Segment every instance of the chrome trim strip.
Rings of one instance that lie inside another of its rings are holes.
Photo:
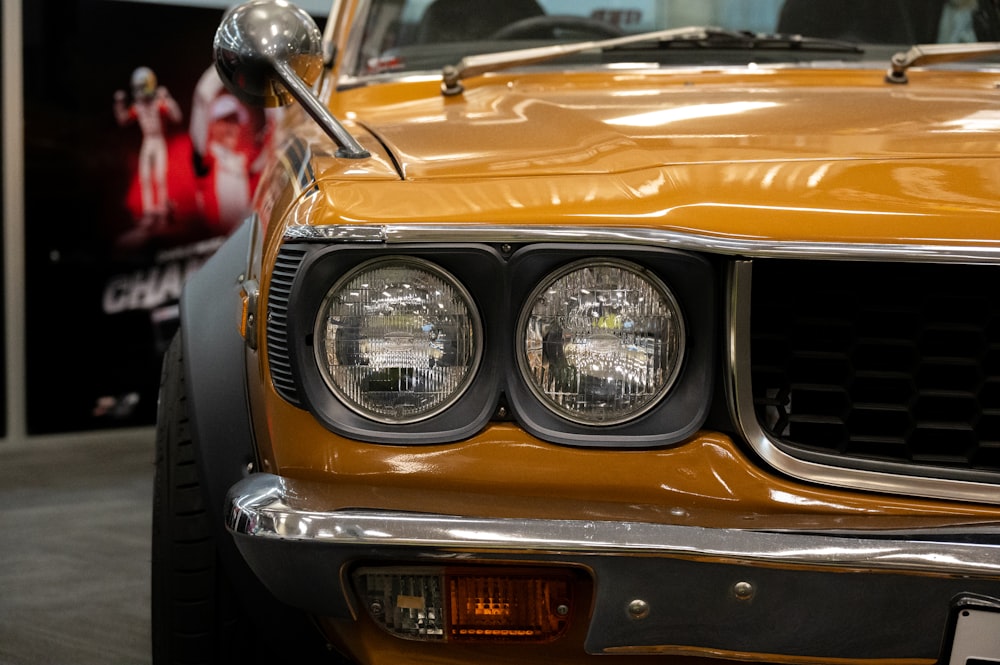
[[[779,73],[821,69],[829,71],[871,72],[882,80],[886,74],[885,58],[856,62],[824,60],[820,61],[757,63],[757,70]],[[433,69],[358,75],[342,74],[337,84],[341,89],[388,82],[439,81],[442,77],[440,69]],[[696,65],[666,65],[654,61],[630,63],[624,71],[657,71],[668,76],[696,75],[707,71],[742,74],[746,72],[746,65],[722,65],[709,67]],[[535,70],[566,73],[581,72],[608,72],[619,73],[623,70],[611,64],[600,66],[585,64],[569,66],[559,63],[548,62],[530,66]],[[955,70],[985,73],[996,73],[1000,70],[990,63],[979,62],[971,63],[957,63],[952,65]],[[506,72],[497,72],[500,76]]]
[[[383,228],[375,226],[355,226],[343,225],[309,226],[291,226],[286,229],[283,238],[285,242],[298,241],[326,241],[336,243],[386,243],[386,236]]]
[[[659,229],[624,227],[560,226],[520,226],[459,224],[393,224],[389,225],[326,225],[289,227],[284,235],[286,240],[353,242],[369,242],[381,240],[387,244],[449,242],[513,243],[551,242],[610,243],[653,246],[734,256],[834,260],[864,260],[914,262],[1000,264],[1000,243],[935,245],[930,243],[853,243],[790,241],[727,237]]]
[[[931,498],[997,504],[1000,500],[1000,487],[992,484],[880,472],[819,464],[794,457],[783,451],[758,423],[753,404],[750,358],[750,306],[752,275],[752,261],[736,261],[733,266],[730,279],[727,330],[728,371],[726,379],[733,419],[743,437],[766,463],[781,472],[798,479],[842,488]]]
[[[364,35],[364,30],[356,29],[347,34],[343,56],[338,68],[338,73],[351,72],[357,68],[360,55],[360,45]],[[366,17],[370,10],[371,0],[360,0],[354,10],[355,19],[351,21],[351,25],[355,27],[365,25],[367,21],[362,19],[358,22],[357,18]],[[341,17],[330,14],[329,21],[340,20]],[[345,21],[342,27],[348,27]],[[351,11],[348,6],[347,11]]]
[[[328,545],[343,548],[403,547],[444,551],[514,551],[533,554],[571,552],[592,555],[645,555],[723,559],[743,564],[779,564],[1000,578],[1000,545],[895,538],[881,539],[862,531],[845,538],[821,533],[792,533],[631,522],[538,519],[475,518],[433,514],[373,511],[354,509],[319,511],[294,506],[304,499],[280,477],[269,474],[253,474],[232,487],[227,498],[227,526],[234,534],[256,538]],[[911,538],[937,535],[943,540],[960,529],[912,531]],[[1000,533],[1000,524],[991,524],[992,534]]]
[[[339,20],[341,7],[343,0],[330,0],[331,4],[327,16],[327,21],[324,27],[322,38],[324,45],[324,55],[331,52],[333,47],[340,35],[342,27]],[[324,64],[328,67],[334,64],[328,60]]]

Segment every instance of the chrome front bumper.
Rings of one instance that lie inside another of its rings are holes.
[[[816,659],[939,659],[961,613],[984,613],[989,626],[1000,625],[1000,556],[1000,524],[885,532],[797,532],[710,528],[652,523],[531,519],[497,519],[352,509],[317,511],[284,478],[256,473],[231,488],[228,499],[228,527],[251,567],[280,600],[319,615],[349,616],[356,612],[346,582],[351,565],[513,561],[584,566],[595,579],[592,620],[585,647],[589,653],[712,653],[726,655],[770,654],[804,662]],[[627,608],[637,601],[650,610],[643,617],[628,614]],[[994,646],[1000,660],[1000,636]]]

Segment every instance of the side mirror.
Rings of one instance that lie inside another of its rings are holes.
[[[249,104],[272,107],[290,104],[294,100],[301,104],[305,110],[339,146],[338,155],[350,158],[362,158],[371,156],[329,111],[313,92],[312,87],[323,71],[322,36],[314,21],[306,12],[284,0],[252,0],[233,8],[226,13],[216,33],[214,41],[215,66],[226,87],[239,98]]]

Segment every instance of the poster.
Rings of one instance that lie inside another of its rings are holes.
[[[23,3],[24,38],[26,390],[27,432],[34,435],[154,424],[161,356],[178,326],[177,301],[185,280],[206,261],[247,213],[272,119],[261,110],[245,107],[223,89],[212,66],[211,43],[223,8],[108,0],[33,0]]]

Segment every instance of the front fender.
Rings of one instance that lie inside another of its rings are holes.
[[[226,575],[242,606],[253,623],[263,619],[266,625],[256,624],[257,629],[271,631],[287,642],[284,653],[291,660],[321,657],[329,660],[331,655],[318,633],[299,611],[277,601],[248,567],[225,526],[225,501],[229,488],[243,479],[255,457],[255,442],[249,408],[245,359],[245,345],[238,326],[242,314],[241,283],[248,267],[254,226],[252,218],[240,227],[185,285],[180,306],[186,392],[190,431],[195,447],[201,487],[211,525],[220,574]]]
[[[188,404],[193,438],[200,456],[199,463],[208,508],[213,522],[222,532],[224,503],[227,490],[245,475],[248,463],[254,461],[254,442],[247,396],[244,341],[239,332],[238,324],[242,309],[239,278],[246,272],[252,233],[252,221],[246,221],[186,284],[180,302],[181,322]]]

